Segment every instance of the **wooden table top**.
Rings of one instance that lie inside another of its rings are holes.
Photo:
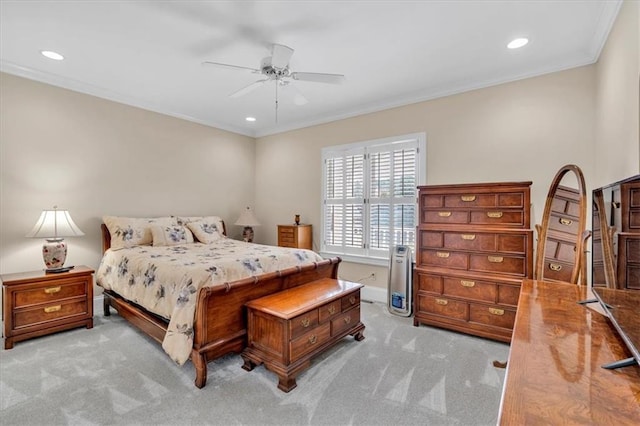
[[[615,370],[607,370],[600,367],[605,364],[632,356],[607,318],[596,310],[597,305],[582,306],[575,302],[592,297],[591,290],[584,286],[531,280],[524,280],[521,290],[502,398],[498,423],[502,425],[549,424],[613,424],[617,425],[640,424],[640,366],[636,365]]]

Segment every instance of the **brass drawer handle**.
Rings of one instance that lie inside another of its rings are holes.
[[[441,212],[438,212],[438,216],[441,217],[449,217],[451,216],[451,212],[449,211],[445,211]]]
[[[566,226],[570,226],[573,222],[572,220],[564,218],[560,218],[559,223]]]
[[[562,265],[554,263],[550,263],[549,266],[550,269],[554,271],[560,271],[562,269]]]
[[[308,338],[308,342],[311,344],[315,344],[317,341],[317,336],[315,335],[313,335]]]
[[[310,321],[309,318],[303,318],[301,321],[301,323],[302,327],[306,328],[307,327],[310,325]]]
[[[476,197],[475,195],[470,195],[464,196],[465,195],[461,196],[461,201],[466,202],[470,202],[475,201]]]
[[[492,314],[500,316],[504,315],[504,311],[503,309],[493,308],[489,308],[489,312]]]
[[[435,299],[436,304],[440,305],[444,305],[443,306],[448,304],[448,301],[444,299]]]
[[[462,234],[461,237],[464,240],[475,240],[476,236],[475,234]]]
[[[450,254],[449,252],[438,252],[436,253],[437,257],[442,258],[447,258],[451,255]]]
[[[61,310],[61,305],[57,305],[55,306],[45,307],[44,310],[45,313],[51,313],[56,312]]]
[[[55,287],[49,287],[44,289],[44,292],[47,294],[53,294],[58,292],[61,290],[61,286],[57,286]]]
[[[334,307],[333,305],[328,308],[329,315],[330,314],[334,314],[336,311],[335,305]]]
[[[486,215],[490,218],[501,218],[503,216],[503,212],[487,212]]]
[[[352,317],[348,316],[344,318],[344,322],[345,324],[349,324],[351,322],[351,318]]]
[[[349,301],[351,305],[355,304],[356,300],[355,296],[351,296],[349,299]]]
[[[462,280],[460,282],[462,286],[469,288],[476,286],[474,281]]]
[[[501,263],[504,261],[504,257],[500,256],[488,256],[487,258],[489,262],[494,263]]]

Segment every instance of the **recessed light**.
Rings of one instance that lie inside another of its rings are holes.
[[[513,40],[506,46],[510,49],[515,49],[520,48],[528,44],[529,40],[526,38],[517,38]]]
[[[64,59],[64,56],[56,52],[52,51],[41,51],[41,54],[46,57],[53,60],[57,60],[60,61]]]
[[[245,120],[249,122],[255,122],[256,120],[256,118],[254,117],[246,117]]]

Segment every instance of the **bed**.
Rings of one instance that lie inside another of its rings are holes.
[[[246,309],[244,305],[247,301],[322,278],[336,278],[340,258],[323,259],[309,250],[290,249],[235,241],[226,236],[224,224],[218,217],[217,226],[222,236],[205,244],[197,242],[199,238],[180,244],[161,245],[157,247],[149,243],[112,246],[115,233],[116,242],[132,236],[109,224],[102,223],[103,258],[96,274],[96,283],[104,289],[104,316],[110,316],[110,308],[117,310],[120,316],[160,343],[172,359],[180,365],[191,358],[196,370],[195,385],[199,388],[206,386],[208,362],[231,352],[240,353],[246,345]],[[154,232],[162,226],[153,226]]]

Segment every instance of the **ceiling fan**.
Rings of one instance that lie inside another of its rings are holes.
[[[260,79],[230,94],[230,98],[237,98],[249,93],[268,82],[275,81],[275,105],[276,121],[277,123],[278,101],[278,86],[289,87],[292,80],[336,84],[343,84],[345,77],[341,74],[320,73],[306,72],[295,72],[290,70],[289,65],[290,59],[295,50],[285,45],[277,44],[273,44],[271,56],[263,58],[259,68],[255,68],[209,61],[205,61],[201,64],[233,69],[249,71],[256,74],[263,74]],[[294,102],[299,105],[308,103],[307,99],[296,89],[296,94]]]

